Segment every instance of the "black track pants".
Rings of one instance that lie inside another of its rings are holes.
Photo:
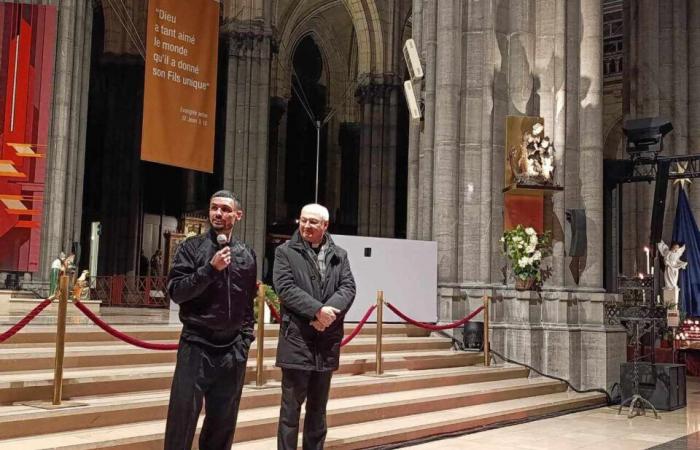
[[[199,440],[199,450],[228,450],[231,446],[235,430],[242,389],[245,375],[246,361],[239,349],[232,348],[224,351],[213,350],[181,339],[178,350],[176,367],[172,384],[166,427],[164,449],[169,450],[191,450],[203,399],[205,407],[205,417]]]

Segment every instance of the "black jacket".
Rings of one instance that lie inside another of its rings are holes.
[[[336,370],[339,364],[340,344],[343,337],[343,325],[344,317],[355,298],[355,283],[350,267],[346,251],[334,244],[330,236],[326,235],[329,247],[325,256],[326,268],[325,277],[322,283],[317,263],[309,253],[309,247],[296,231],[291,239],[276,249],[273,277],[274,287],[281,300],[281,311],[282,321],[277,351],[276,363],[279,367],[305,370],[324,371]],[[316,331],[310,324],[316,313],[323,305],[335,307],[341,311],[337,319],[323,332]]]
[[[256,283],[257,269],[255,252],[237,238],[231,239],[231,263],[228,268],[218,272],[209,262],[220,247],[216,241],[216,232],[210,229],[209,232],[189,238],[181,243],[176,253],[173,265],[168,275],[168,291],[172,300],[180,306],[180,319],[183,324],[182,338],[216,348],[227,348],[236,343],[243,343],[246,357],[250,344],[254,339],[253,327],[254,323],[253,306],[256,293]]]

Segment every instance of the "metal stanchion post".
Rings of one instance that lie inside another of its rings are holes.
[[[67,275],[61,275],[59,283],[59,298],[57,321],[57,328],[55,352],[53,391],[53,396],[52,405],[61,405],[64,355],[66,324],[68,294],[68,283],[69,279]]]
[[[376,375],[383,375],[382,358],[382,341],[383,311],[384,295],[383,291],[377,291],[377,301],[376,316],[377,320],[376,327]]]
[[[257,339],[256,368],[256,387],[262,387],[265,383],[263,364],[264,350],[264,323],[265,311],[264,309],[266,305],[265,300],[265,287],[261,282],[258,288],[257,302],[258,304],[257,325]]]
[[[483,331],[483,342],[484,364],[486,367],[490,366],[490,360],[489,337],[489,297],[484,295],[483,302],[484,307],[483,310],[483,324],[484,322]]]

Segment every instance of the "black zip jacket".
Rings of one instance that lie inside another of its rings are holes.
[[[189,238],[181,243],[176,253],[173,265],[168,275],[168,291],[171,299],[180,306],[179,318],[183,324],[182,338],[214,348],[228,348],[237,343],[244,343],[245,357],[254,337],[253,327],[254,323],[253,305],[256,294],[256,278],[257,274],[256,257],[254,251],[241,241],[232,236],[231,243],[231,264],[225,269],[219,272],[209,263],[213,256],[220,248],[214,230],[210,229],[207,233]]]
[[[340,345],[344,331],[343,323],[345,315],[354,301],[356,288],[346,251],[333,243],[330,235],[325,234],[329,246],[325,258],[326,267],[325,276],[321,281],[318,264],[309,253],[308,248],[296,230],[291,239],[276,249],[273,276],[274,287],[280,297],[282,321],[276,357],[276,366],[284,368],[318,371],[332,371],[337,369],[339,365]],[[335,321],[322,332],[316,331],[310,323],[315,318],[315,314],[323,306],[332,306],[340,310]]]

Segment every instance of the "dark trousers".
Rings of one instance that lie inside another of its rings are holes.
[[[164,446],[165,450],[190,450],[196,430],[198,420],[204,399],[205,417],[199,440],[199,450],[229,450],[232,444],[236,424],[246,367],[246,361],[241,356],[240,350],[233,349],[221,351],[210,349],[181,339],[178,351],[176,367],[172,384],[166,427]]]
[[[303,450],[323,449],[327,432],[326,415],[326,406],[328,402],[332,371],[321,372],[289,369],[282,368],[282,394],[281,407],[278,428],[278,450],[296,450],[297,446],[301,405],[306,399],[305,415],[303,433]]]

